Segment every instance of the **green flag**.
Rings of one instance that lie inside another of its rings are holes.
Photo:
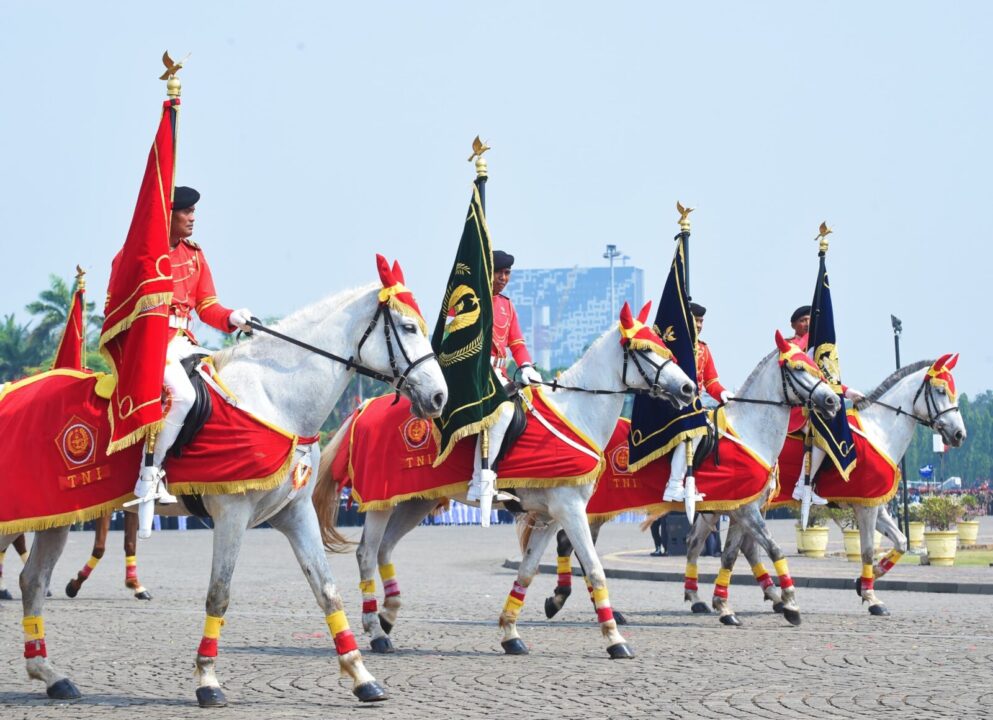
[[[432,346],[438,357],[449,391],[448,402],[440,417],[434,421],[441,435],[436,466],[445,459],[458,440],[478,433],[494,423],[501,403],[509,400],[491,365],[493,312],[492,303],[492,249],[478,188],[473,185],[473,193],[456,257],[446,288],[439,316],[432,339]]]

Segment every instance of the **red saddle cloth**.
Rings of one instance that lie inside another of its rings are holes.
[[[849,410],[847,417],[855,444],[857,463],[847,483],[828,458],[823,462],[816,478],[816,493],[830,501],[873,506],[887,503],[896,492],[900,478],[898,466],[872,443],[864,433],[857,412]],[[779,491],[769,503],[770,508],[791,504],[800,505],[791,497],[802,470],[803,456],[803,437],[789,434],[779,458]]]
[[[135,445],[108,456],[106,450],[110,436],[108,400],[95,394],[98,379],[105,376],[73,370],[54,370],[0,387],[0,456],[3,460],[0,476],[0,533],[35,531],[96,518],[132,499],[141,461],[142,445]],[[181,458],[169,458],[164,464],[172,493],[218,494],[276,487],[287,477],[298,438],[233,407],[212,388],[213,414],[193,442],[183,448]]]
[[[673,511],[680,511],[685,507],[683,503],[662,502],[662,496],[669,477],[671,465],[668,455],[655,460],[633,474],[627,469],[629,420],[620,419],[606,450],[606,468],[587,507],[587,514],[592,519],[607,519],[626,511],[643,511],[651,515]],[[719,465],[715,463],[717,457],[713,453],[705,460],[694,474],[698,491],[705,494],[705,499],[695,505],[698,511],[717,511],[734,509],[756,499],[764,491],[772,469],[740,443],[722,435],[719,446]],[[724,433],[733,434],[733,430],[726,427]]]
[[[433,423],[411,415],[409,401],[403,397],[394,406],[392,395],[370,399],[354,412],[346,441],[342,442],[333,460],[331,472],[339,487],[349,486],[361,511],[385,509],[412,498],[436,499],[464,493],[472,474],[476,437],[470,436],[459,442],[439,468],[431,467],[437,455],[437,438]],[[529,412],[527,427],[498,466],[498,484],[500,488],[550,487],[591,483],[599,475],[602,465],[599,448],[575,428],[538,392],[527,392],[534,407]],[[589,451],[583,452],[562,441],[539,420],[536,412],[561,435]]]

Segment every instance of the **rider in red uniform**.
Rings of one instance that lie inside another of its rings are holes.
[[[252,314],[248,309],[230,310],[218,302],[210,269],[199,245],[191,240],[195,219],[195,206],[201,196],[195,189],[181,186],[174,189],[170,234],[170,254],[174,283],[173,299],[169,309],[169,323],[171,339],[168,345],[163,383],[165,392],[164,411],[164,426],[146,452],[152,452],[153,465],[143,465],[135,490],[136,497],[168,504],[177,501],[167,490],[162,463],[168,450],[178,437],[185,419],[195,400],[195,391],[180,362],[198,351],[209,355],[208,350],[198,347],[190,329],[193,311],[205,323],[228,334],[240,328],[245,330]],[[139,527],[139,535],[146,538],[150,532],[150,527]],[[150,524],[151,513],[139,511],[139,519],[145,514]]]

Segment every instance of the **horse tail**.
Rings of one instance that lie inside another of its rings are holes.
[[[528,513],[523,515],[517,515],[516,529],[521,550],[523,556],[526,552],[534,527],[535,518],[533,513]]]
[[[349,416],[338,430],[321,453],[318,472],[312,499],[318,519],[323,544],[327,551],[338,553],[350,552],[356,543],[338,532],[336,525],[340,502],[337,484],[332,476],[332,463],[340,448],[344,439],[348,437],[353,416]]]

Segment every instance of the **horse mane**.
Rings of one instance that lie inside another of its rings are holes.
[[[341,310],[372,289],[380,285],[376,283],[342,291],[296,310],[289,315],[275,323],[272,327],[285,335],[294,336],[298,328],[323,321],[331,313]],[[246,341],[213,353],[212,358],[216,370],[220,371],[223,367],[240,354],[248,352],[248,348],[255,348],[261,343],[279,341],[263,333],[258,333]]]
[[[909,375],[933,364],[934,360],[922,360],[895,371],[889,376],[860,402],[856,405],[856,409],[863,410],[878,400],[881,396],[898,382]]]
[[[740,387],[742,391],[755,379],[764,365],[772,356],[777,354],[779,350],[774,350],[763,357],[747,377]]]

